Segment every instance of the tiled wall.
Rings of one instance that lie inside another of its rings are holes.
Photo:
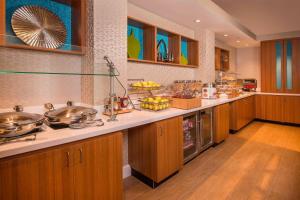
[[[106,55],[114,62],[121,75],[119,78],[122,83],[126,86],[127,76],[127,12],[127,0],[116,0],[112,1],[106,0],[98,0],[94,2],[94,44],[95,72],[101,68],[107,69],[107,68],[103,60],[103,56]],[[107,97],[108,95],[109,82],[107,77],[96,77],[94,81],[95,82],[94,89],[94,98],[95,104],[100,104],[103,102],[103,98]],[[118,94],[123,94],[121,87],[116,84]]]
[[[216,81],[215,80],[215,33],[211,31],[207,30],[202,30],[204,31],[197,31],[195,37],[199,40],[200,46],[200,55],[199,61],[200,59],[200,64],[199,68],[196,72],[195,77],[195,79],[202,80],[203,83],[212,82]]]
[[[43,105],[45,103],[50,102],[56,104],[64,103],[69,100],[80,102],[81,98],[80,89],[80,83],[81,85],[80,77],[73,76],[47,75],[0,75],[0,108],[10,108],[17,104],[20,104],[26,106]],[[63,72],[80,72],[82,61],[81,57],[76,55],[70,55],[24,50],[1,48],[0,51],[0,69],[12,69],[26,71],[40,71]]]

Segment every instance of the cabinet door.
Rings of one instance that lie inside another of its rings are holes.
[[[298,96],[286,96],[281,98],[284,98],[283,109],[283,116],[284,114],[283,120],[284,122],[291,123],[300,124],[300,97]]]
[[[52,152],[47,152],[45,153],[37,153],[33,155],[24,156],[0,161],[0,199],[3,200],[44,200],[54,200],[54,182],[53,178],[55,174],[53,167],[53,156]]]
[[[283,73],[284,66],[283,68],[284,62],[284,45],[283,40],[278,40],[274,41],[266,41],[261,43],[261,88],[262,92],[284,92],[284,86],[285,82],[283,80],[284,75]]]
[[[74,187],[74,158],[72,146],[71,144],[67,144],[60,147],[57,147],[54,151],[54,162],[53,162],[55,174],[54,173],[55,191],[55,200],[73,200],[75,192]]]
[[[230,104],[230,129],[236,131],[240,129],[252,121],[255,117],[255,101],[254,96],[249,97],[245,98],[233,102],[233,103]]]
[[[141,173],[147,177],[153,180],[155,179],[156,175],[155,167],[156,165],[156,153],[155,149],[156,145],[155,137],[157,129],[156,130],[155,124],[149,124],[129,129],[128,138],[128,160],[131,167],[133,169]]]
[[[221,49],[216,47],[215,50],[215,70],[221,70]]]
[[[282,122],[284,117],[283,114],[283,97],[278,95],[257,95],[256,98],[256,118],[266,120]]]
[[[156,140],[157,140],[156,152],[157,158],[157,171],[156,182],[159,182],[166,178],[174,173],[179,170],[179,169],[182,164],[182,156],[179,154],[183,154],[183,149],[181,140],[182,141],[182,117],[175,117],[177,118],[172,118],[155,123],[157,128]]]
[[[219,143],[225,140],[229,135],[229,126],[230,108],[228,103],[215,107],[214,110],[214,123],[215,127],[214,134],[214,141],[215,143]]]
[[[285,40],[285,59],[284,72],[285,92],[288,93],[300,93],[300,38],[297,38],[293,39]]]
[[[90,139],[72,147],[74,154],[74,178],[75,200],[80,200],[84,199],[93,200],[105,200],[109,199],[114,200],[120,200],[123,198],[122,175],[122,154],[123,144],[122,142],[123,136],[121,132]]]

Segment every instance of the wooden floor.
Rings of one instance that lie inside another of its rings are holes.
[[[126,200],[146,200],[150,199],[157,200],[171,199],[182,200],[200,200],[204,199],[213,200],[232,199],[243,200],[254,199],[252,200],[269,199],[300,200],[300,127],[294,127],[258,122],[254,122],[236,134],[231,135],[227,141],[216,147],[208,150],[186,165],[182,171],[160,186],[157,189],[153,190],[136,179],[132,177],[127,178],[124,183]]]

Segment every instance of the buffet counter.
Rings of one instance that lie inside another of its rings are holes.
[[[143,111],[134,111],[131,113],[120,115],[116,118],[119,120],[115,122],[106,122],[108,116],[98,115],[97,118],[102,118],[105,123],[105,125],[101,127],[90,127],[82,129],[72,129],[68,128],[57,130],[52,129],[47,126],[46,130],[38,134],[37,135],[36,140],[30,141],[26,141],[22,139],[3,144],[0,145],[0,158],[3,158],[20,154],[38,150],[86,139],[102,135],[124,130],[158,121],[170,118],[187,114],[193,112],[212,107],[231,102],[251,96],[255,95],[257,93],[246,93],[238,97],[230,99],[223,99],[209,100],[203,99],[201,107],[196,108],[188,110],[184,110],[172,108],[162,111],[157,112]]]

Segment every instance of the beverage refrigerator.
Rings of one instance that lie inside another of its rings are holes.
[[[184,162],[186,163],[193,159],[203,151],[212,146],[213,144],[213,113],[211,108],[207,109],[205,109],[198,112],[191,113],[184,116],[183,123],[183,144]]]

